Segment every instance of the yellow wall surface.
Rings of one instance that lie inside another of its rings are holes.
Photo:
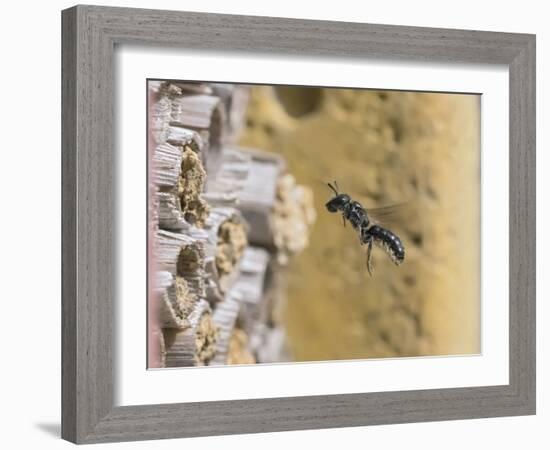
[[[309,186],[314,192],[317,215],[308,247],[291,261],[288,297],[284,318],[292,358],[299,361],[382,357],[479,353],[480,346],[480,100],[474,95],[255,86],[252,90],[246,127],[239,143],[280,153],[286,158],[289,170],[301,184]],[[406,249],[405,263],[396,267],[380,248],[374,250],[374,273],[370,277],[366,269],[366,248],[360,246],[357,234],[349,225],[344,229],[341,217],[327,212],[324,205],[332,195],[325,183],[337,179],[340,188],[368,208],[404,203],[386,226],[401,237]]]

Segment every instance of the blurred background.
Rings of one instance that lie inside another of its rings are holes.
[[[239,144],[282,154],[298,183],[312,189],[317,217],[311,232],[309,245],[290,262],[287,303],[278,316],[285,326],[290,359],[298,361],[480,353],[480,98],[474,95],[295,87],[252,86],[246,116],[246,125],[239,138]],[[406,249],[405,262],[397,268],[379,247],[374,250],[374,272],[372,277],[366,272],[366,248],[360,246],[356,234],[350,226],[343,227],[341,217],[327,212],[324,206],[332,194],[325,183],[337,179],[341,191],[349,194],[367,208],[406,203],[389,227],[402,239]]]

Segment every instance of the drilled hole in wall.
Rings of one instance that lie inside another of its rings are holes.
[[[323,94],[321,88],[306,87],[278,86],[274,88],[277,98],[284,109],[290,116],[297,118],[303,117],[319,110],[321,106]]]

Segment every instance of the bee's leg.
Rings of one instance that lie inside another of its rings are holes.
[[[373,238],[369,235],[367,242],[367,268],[370,276],[372,276],[373,265],[372,262],[372,256]]]
[[[346,220],[345,215],[342,215],[343,222],[343,226],[346,227]]]
[[[369,234],[367,229],[363,227],[361,227],[359,234],[360,245],[362,246],[365,244],[367,244],[370,238],[370,234]]]

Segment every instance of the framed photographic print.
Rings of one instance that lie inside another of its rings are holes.
[[[79,443],[201,436],[529,414],[535,414],[535,39],[534,35],[87,6],[77,6],[63,11],[63,305],[62,436]]]

